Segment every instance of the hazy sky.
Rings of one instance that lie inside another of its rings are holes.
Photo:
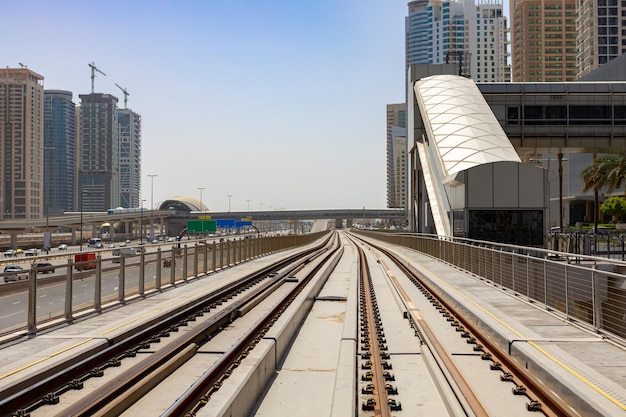
[[[407,14],[407,0],[327,0],[117,1],[91,1],[37,0],[3,2],[0,53],[5,67],[19,67],[19,62],[45,77],[45,89],[71,90],[78,105],[78,95],[91,92],[91,61],[106,74],[95,79],[95,92],[114,94],[123,108],[123,94],[116,83],[129,91],[128,107],[142,116],[142,199],[150,206],[150,173],[159,175],[154,179],[154,204],[180,194],[199,199],[201,186],[203,202],[212,210],[226,210],[230,193],[232,210],[283,208],[288,209],[386,207],[386,166],[385,125],[386,104],[404,102],[404,18]]]

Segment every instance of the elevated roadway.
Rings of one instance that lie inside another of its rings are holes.
[[[11,247],[15,248],[17,244],[17,235],[35,230],[43,229],[54,230],[60,228],[69,228],[73,234],[80,229],[82,225],[98,226],[104,223],[133,222],[147,224],[152,221],[162,225],[167,235],[178,235],[186,226],[186,221],[208,216],[213,219],[237,220],[248,219],[252,221],[296,221],[330,219],[334,219],[338,227],[342,227],[342,221],[346,221],[348,228],[352,225],[353,220],[363,219],[404,220],[408,217],[404,209],[374,209],[370,208],[352,209],[341,209],[278,210],[268,211],[229,211],[225,212],[166,210],[149,210],[117,213],[109,214],[105,212],[99,213],[90,212],[76,213],[37,219],[20,219],[0,221],[0,234],[9,234],[11,238]],[[75,235],[71,241],[75,243]]]

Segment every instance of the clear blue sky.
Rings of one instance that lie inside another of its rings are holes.
[[[91,92],[90,62],[107,74],[96,78],[95,91],[115,95],[123,108],[123,94],[114,83],[128,89],[128,107],[142,115],[142,198],[150,205],[150,173],[159,175],[154,179],[154,204],[180,194],[199,199],[201,186],[203,201],[212,210],[226,210],[230,193],[232,210],[255,209],[285,208],[289,209],[382,207],[386,206],[385,104],[404,102],[404,18],[407,14],[407,0],[325,0],[303,1],[270,0],[186,1],[91,1],[39,0],[3,3],[0,53],[4,66],[19,67],[19,62],[45,77],[44,88],[71,90],[78,105],[78,95]]]

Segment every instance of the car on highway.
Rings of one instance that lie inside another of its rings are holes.
[[[15,249],[15,254],[16,256],[24,253],[24,250],[20,248],[16,248],[18,249]]]
[[[38,250],[34,248],[30,248],[32,249],[28,249],[25,253],[25,256],[37,256],[38,254]]]
[[[15,265],[7,265],[4,269],[4,282],[6,283],[12,281],[18,281],[23,279],[27,280],[28,277],[24,270],[21,266]]]
[[[60,250],[67,250],[68,248],[67,244],[60,244],[57,249]]]
[[[112,255],[115,257],[111,261],[115,263],[120,263],[120,257],[123,253],[124,257],[131,256],[135,254],[135,251],[131,248],[125,248],[123,249],[116,249],[112,251]]]
[[[15,255],[15,251],[11,249],[8,250],[4,252],[4,257],[14,257]]]
[[[37,273],[54,273],[55,269],[54,265],[48,262],[38,262],[40,263],[35,263],[34,266],[37,271]]]

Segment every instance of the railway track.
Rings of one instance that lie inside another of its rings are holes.
[[[135,329],[117,340],[111,340],[109,348],[74,360],[61,368],[49,370],[18,385],[0,401],[0,410],[13,410],[11,416],[25,416],[35,412],[47,415],[67,416],[118,415],[190,358],[206,343],[273,293],[278,291],[297,272],[314,263],[321,267],[332,251],[337,249],[337,240],[328,238],[324,243],[256,272],[220,289],[204,299],[195,301],[174,314],[170,313],[155,319],[148,327]],[[288,304],[302,287],[306,279],[282,293],[281,302],[232,346],[198,382],[192,385],[197,388],[182,395],[167,415],[184,415],[180,407],[192,409],[205,403],[205,396],[210,394],[248,352],[254,348],[255,341]],[[67,395],[75,390],[82,390],[78,395]],[[93,386],[86,393],[88,384]],[[105,374],[114,374],[106,379]]]
[[[396,293],[399,300],[411,325],[419,336],[422,343],[427,346],[454,392],[465,415],[482,416],[492,415],[487,404],[492,403],[495,398],[482,396],[475,391],[476,381],[471,381],[471,374],[458,365],[446,346],[440,339],[437,332],[421,314],[421,309],[415,308],[414,300],[408,295],[406,288],[394,274],[387,262],[393,262],[394,267],[409,280],[469,346],[479,359],[488,363],[490,370],[499,373],[499,380],[511,386],[511,396],[527,398],[525,406],[527,412],[549,416],[580,416],[580,414],[553,392],[546,382],[535,376],[522,365],[512,359],[510,354],[491,339],[483,334],[473,321],[464,315],[455,305],[439,295],[437,290],[433,288],[405,265],[398,257],[382,246],[360,240],[360,243],[370,248],[390,285]]]
[[[331,416],[357,415],[361,417],[414,415],[461,416],[584,416],[552,391],[549,385],[512,358],[506,347],[480,329],[480,325],[439,288],[409,268],[406,261],[384,247],[351,234],[336,234],[322,245],[239,280],[171,317],[163,317],[135,334],[112,341],[116,353],[79,359],[67,370],[40,376],[42,385],[52,389],[46,391],[34,382],[0,402],[0,410],[10,405],[14,416],[177,416],[318,415],[329,407]],[[23,407],[16,407],[18,395],[23,395]],[[344,351],[332,354],[333,346]]]

